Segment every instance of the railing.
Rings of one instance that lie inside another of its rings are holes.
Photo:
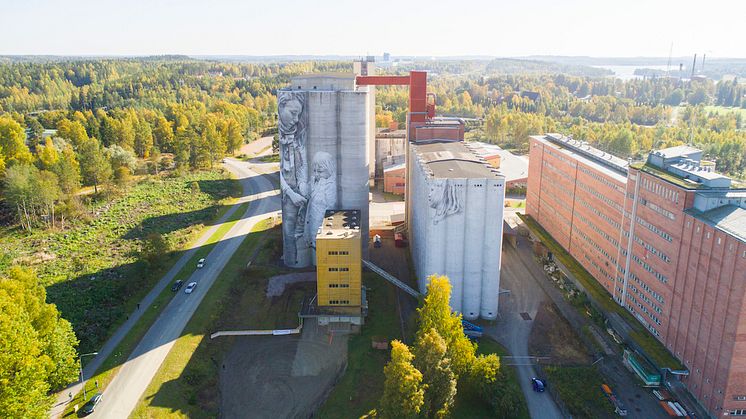
[[[416,298],[419,298],[422,294],[407,285],[400,280],[395,277],[376,265],[371,262],[366,260],[362,260],[363,265],[372,271],[403,290],[403,291]]]

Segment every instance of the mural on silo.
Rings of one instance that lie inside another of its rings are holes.
[[[294,79],[291,83],[292,88],[280,89],[278,93],[278,129],[280,152],[280,176],[282,199],[283,237],[283,258],[286,266],[300,268],[315,265],[315,240],[316,234],[323,221],[326,210],[340,208],[361,210],[361,230],[364,255],[367,247],[369,179],[368,172],[369,116],[372,111],[368,106],[368,89],[354,87],[354,76],[340,77],[310,75]]]
[[[280,179],[282,203],[283,256],[285,264],[292,267],[301,267],[308,266],[310,262],[310,253],[308,244],[304,237],[305,220],[308,198],[308,177],[306,149],[308,118],[306,106],[306,96],[304,92],[281,91],[278,94],[278,131],[281,162],[280,167]]]

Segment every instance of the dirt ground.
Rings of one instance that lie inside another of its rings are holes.
[[[587,364],[591,361],[591,357],[584,345],[570,325],[551,302],[543,302],[539,308],[529,338],[529,353],[535,356],[549,357],[548,363],[558,365],[574,365]]]
[[[220,375],[222,415],[226,418],[308,418],[316,411],[344,370],[347,360],[347,337],[343,335],[328,336],[325,329],[311,320],[305,323],[301,336],[263,336],[238,338],[225,359]]]

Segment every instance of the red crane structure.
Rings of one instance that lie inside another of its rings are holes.
[[[427,92],[427,71],[412,71],[407,76],[399,75],[362,75],[356,76],[356,85],[392,85],[409,86],[409,109],[407,125],[407,136],[409,141],[428,141],[433,139],[456,141],[463,141],[464,135],[464,126],[463,121],[457,118],[448,118],[435,120],[435,94]]]
[[[410,71],[410,74],[406,76],[388,75],[370,76],[356,76],[356,85],[392,85],[409,86],[409,123],[413,126],[423,125],[434,117],[435,111],[435,107],[434,94],[427,94],[427,72],[423,71]],[[432,98],[432,100],[427,99]]]

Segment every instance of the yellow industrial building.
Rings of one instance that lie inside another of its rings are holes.
[[[361,279],[361,249],[360,210],[328,210],[325,214],[325,218],[316,236],[317,286],[317,306],[322,309],[342,314],[359,315],[361,311],[362,286]]]

